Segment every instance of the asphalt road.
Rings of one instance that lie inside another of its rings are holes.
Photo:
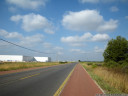
[[[63,65],[55,66],[44,68],[32,70],[16,73],[9,74],[5,75],[1,75],[0,78],[0,96],[53,96],[53,95],[63,82],[66,78],[70,72],[74,67],[77,63],[70,63],[72,64],[67,64]]]

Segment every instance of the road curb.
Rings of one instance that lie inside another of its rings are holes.
[[[69,79],[75,68],[77,64],[76,64],[67,77],[64,81],[60,86],[58,90],[55,92],[53,96],[59,96],[60,95],[62,91]]]

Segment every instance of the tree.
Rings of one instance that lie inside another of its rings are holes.
[[[81,62],[81,60],[78,60],[78,62]]]
[[[128,41],[124,38],[120,36],[117,36],[116,39],[112,39],[108,42],[107,47],[104,52],[103,54],[104,58],[105,63],[106,62],[113,61],[117,62],[122,61],[128,59]]]

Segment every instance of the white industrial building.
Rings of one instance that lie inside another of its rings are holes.
[[[25,62],[35,61],[34,57],[30,56],[16,55],[0,55],[0,61],[13,62],[24,62],[27,61]]]
[[[16,55],[0,55],[0,61],[7,62],[50,62],[51,60],[51,58],[47,57],[34,57],[30,56]]]
[[[34,57],[34,59],[38,62],[51,62],[51,58],[49,57]]]

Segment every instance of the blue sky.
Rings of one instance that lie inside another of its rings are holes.
[[[43,52],[50,53],[56,53],[59,55],[53,54],[47,54],[32,52],[6,43],[0,40],[0,54],[19,55],[42,56],[47,56],[51,57],[53,61],[58,60],[70,60],[74,61],[79,60],[89,60],[102,61],[103,57],[102,55],[107,45],[107,43],[110,39],[115,38],[120,35],[128,39],[128,0],[0,0],[0,38],[1,38],[28,48]]]

